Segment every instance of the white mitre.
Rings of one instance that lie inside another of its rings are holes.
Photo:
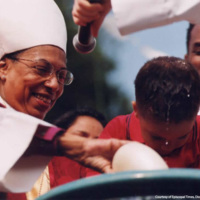
[[[14,52],[36,46],[41,45],[52,45],[56,46],[60,48],[66,52],[67,36],[67,32],[65,22],[62,14],[60,10],[56,4],[53,0],[0,0],[0,59],[6,54]]]

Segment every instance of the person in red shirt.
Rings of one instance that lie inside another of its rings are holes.
[[[166,162],[170,168],[200,168],[200,118],[197,114],[200,104],[200,78],[196,69],[191,64],[184,60],[173,57],[159,57],[147,62],[140,70],[135,79],[135,89],[136,101],[132,102],[134,111],[131,114],[127,115],[118,116],[109,122],[99,138],[112,138],[125,139],[142,143],[152,148],[160,154]],[[87,176],[95,174],[95,173],[88,169]]]
[[[75,109],[69,111],[65,113],[57,119],[54,123],[56,125],[66,130],[66,133],[69,134],[77,135],[82,137],[91,139],[98,138],[101,133],[103,130],[106,123],[106,120],[104,115],[93,108],[88,106],[83,106],[85,107],[79,107]],[[65,157],[61,156],[56,156],[51,160],[49,164],[50,178],[50,182],[51,188],[79,179],[86,176],[85,171],[86,168],[78,163]]]

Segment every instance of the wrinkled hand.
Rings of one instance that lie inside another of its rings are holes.
[[[115,153],[118,149],[118,148],[127,143],[129,142],[127,141],[115,139],[90,139],[75,135],[71,134],[64,134],[63,136],[59,137],[59,139],[58,143],[60,147],[60,151],[67,157],[74,160],[87,167],[89,167],[102,173],[109,173],[113,172],[112,165],[112,160]]]
[[[88,24],[86,23],[91,23],[91,34],[95,37],[97,37],[98,33],[98,32],[103,21],[108,12],[111,10],[111,0],[101,0],[101,3],[91,3],[87,0],[74,0],[74,3],[72,12],[72,16],[75,24],[82,26],[86,26]]]

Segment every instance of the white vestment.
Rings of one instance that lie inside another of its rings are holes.
[[[121,34],[124,35],[128,34],[145,29],[169,24],[173,22],[182,21],[188,21],[195,24],[200,22],[200,0],[111,0],[112,6],[118,26]]]
[[[0,107],[0,149],[1,147],[0,156],[1,163],[0,166],[0,192],[25,192],[30,190],[40,175],[44,170],[51,158],[51,156],[45,156],[37,155],[25,156],[21,157],[29,146],[32,140],[39,125],[47,127],[52,127],[53,125],[31,116],[20,112],[18,112],[9,107],[5,108]],[[0,101],[2,104],[2,100],[0,97]],[[6,104],[3,102],[4,106]]]

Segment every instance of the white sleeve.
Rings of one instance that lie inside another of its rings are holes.
[[[113,9],[120,33],[123,35],[129,34],[133,32],[139,31],[145,29],[169,24],[173,22],[185,20],[191,23],[200,23],[200,0],[111,0]]]
[[[0,158],[1,162],[0,167],[0,191],[7,192],[25,192],[31,189],[33,185],[44,169],[50,160],[50,157],[34,155],[23,157],[21,157],[28,147],[31,142],[37,128],[39,124],[46,126],[52,126],[52,125],[23,113],[18,112],[13,110],[4,108],[0,108]]]

